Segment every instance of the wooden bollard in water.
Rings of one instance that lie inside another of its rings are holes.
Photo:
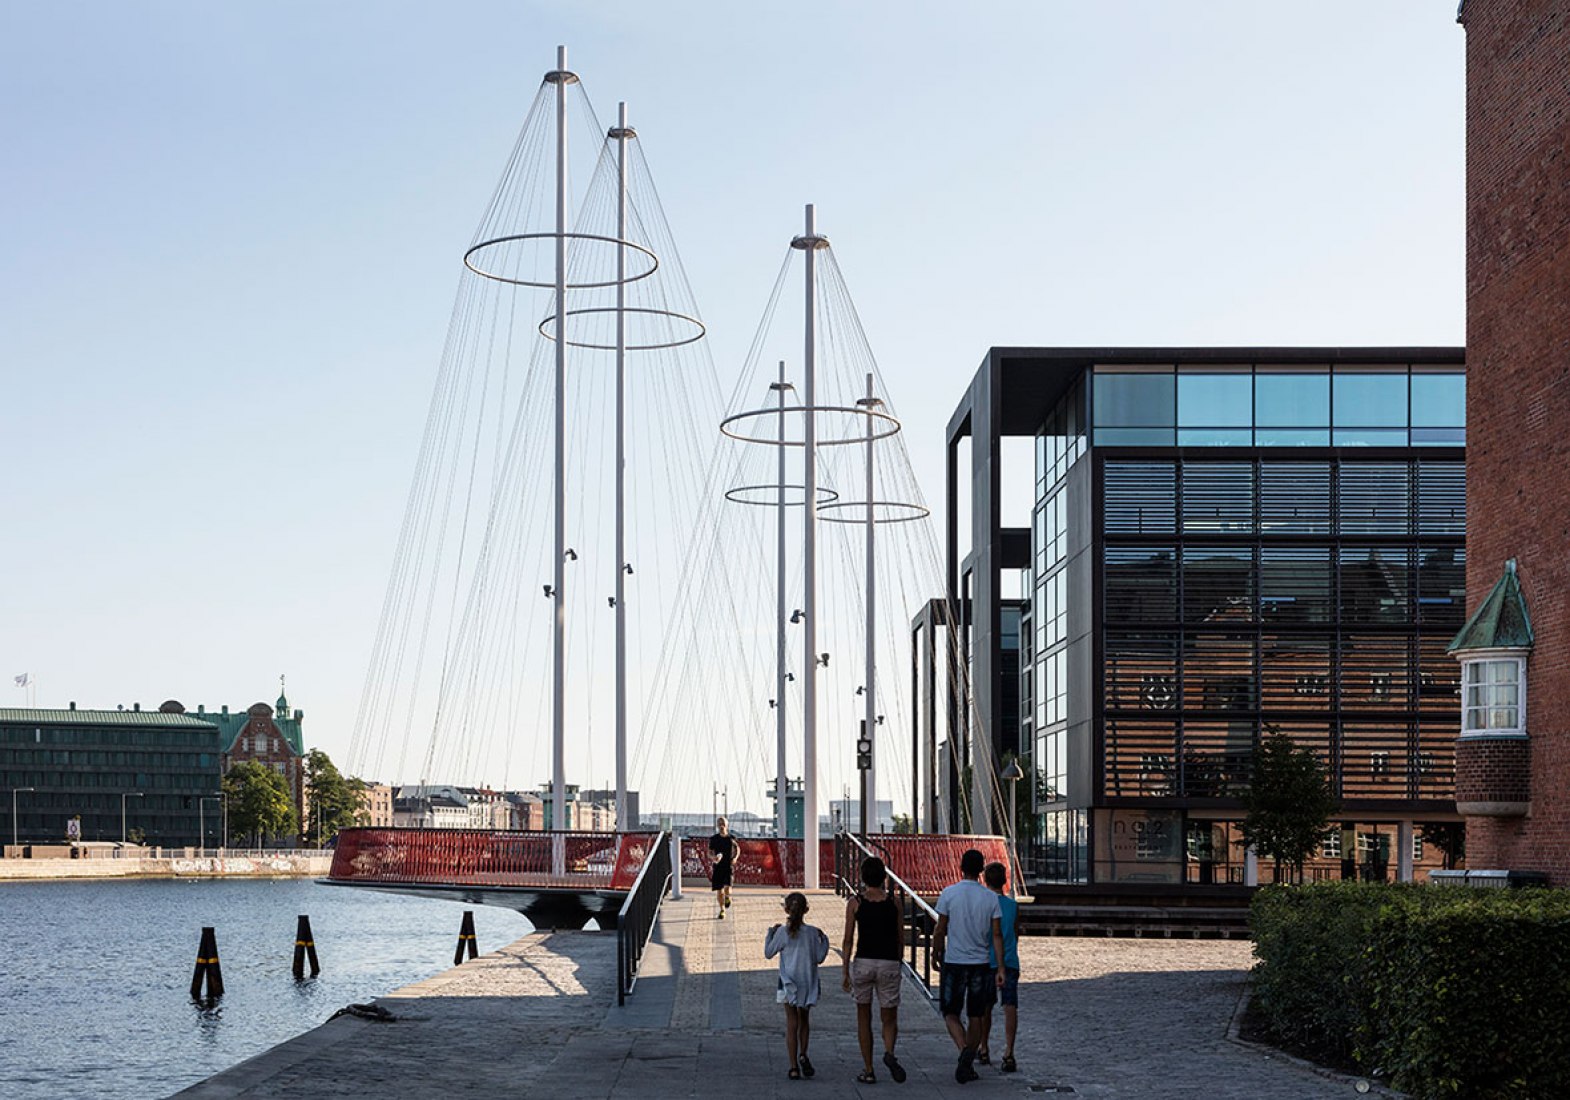
[[[203,987],[205,983],[207,997],[222,997],[224,989],[214,927],[203,927],[190,992],[192,998],[199,999],[203,998]]]
[[[473,911],[464,911],[461,927],[454,955],[454,966],[459,965],[464,961],[465,945],[467,945],[468,959],[475,959],[478,953],[473,915]]]
[[[320,968],[308,915],[298,915],[297,926],[292,968],[293,977],[299,979],[304,977],[304,964],[308,954],[311,970],[311,977],[319,976]]]

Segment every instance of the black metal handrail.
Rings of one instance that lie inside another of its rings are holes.
[[[836,892],[845,898],[860,892],[860,865],[863,859],[873,857],[884,859],[891,895],[899,900],[905,957],[903,961],[905,968],[929,1003],[937,1007],[939,992],[933,981],[932,940],[938,917],[937,912],[889,866],[886,856],[872,850],[860,839],[848,832],[839,832],[834,838]]]
[[[649,852],[617,917],[617,968],[618,978],[617,1003],[622,1006],[634,987],[639,966],[662,902],[671,882],[672,870],[670,834],[662,832]]]

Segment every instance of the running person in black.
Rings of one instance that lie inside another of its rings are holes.
[[[709,850],[712,857],[711,888],[715,893],[719,907],[718,918],[723,919],[731,901],[730,895],[732,882],[734,860],[740,848],[729,831],[727,818],[721,816],[716,819],[717,832],[709,839]]]

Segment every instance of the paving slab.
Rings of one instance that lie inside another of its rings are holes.
[[[193,1100],[276,1100],[373,1095],[392,1099],[491,1088],[500,1095],[575,1100],[659,1100],[694,1097],[958,1097],[1070,1095],[1121,1100],[1312,1100],[1351,1095],[1350,1086],[1226,1040],[1227,1029],[1246,981],[1250,945],[1235,942],[1052,938],[1023,940],[1018,1075],[980,1066],[982,1080],[962,1086],[953,1081],[955,1051],[936,1013],[907,978],[898,1051],[911,1079],[896,1087],[877,1060],[878,1084],[857,1084],[860,1061],[853,1004],[838,984],[843,903],[827,892],[812,893],[808,921],[824,928],[834,946],[823,972],[823,999],[813,1013],[810,1052],[818,1073],[813,1081],[788,1081],[782,1010],[775,1002],[775,965],[762,954],[766,928],[782,919],[779,891],[739,890],[724,921],[705,890],[665,903],[634,990],[625,1007],[615,1006],[615,936],[596,932],[541,933],[377,1000],[399,1019],[385,1024],[343,1016],[178,1094]],[[992,1045],[1002,1054],[1001,1016]]]

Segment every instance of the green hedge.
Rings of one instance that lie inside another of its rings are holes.
[[[1522,1100],[1570,1095],[1570,892],[1372,884],[1334,883],[1266,888],[1256,894],[1250,916],[1255,941],[1254,1005],[1264,1029],[1281,1045],[1319,1059],[1375,1073],[1416,1096]]]

